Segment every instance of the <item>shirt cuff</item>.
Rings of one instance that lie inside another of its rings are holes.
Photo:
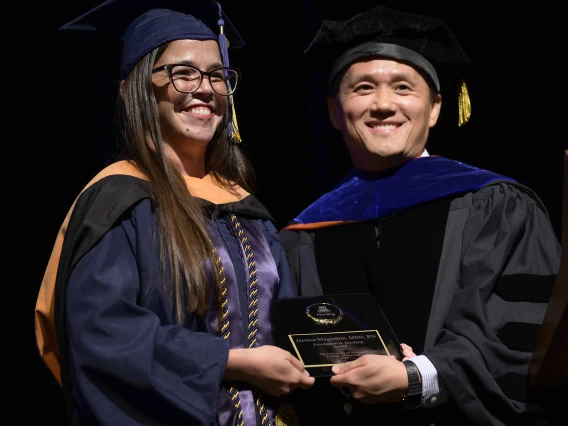
[[[422,390],[422,406],[429,407],[439,405],[447,400],[447,394],[440,385],[438,379],[437,370],[428,358],[423,355],[416,356],[405,359],[412,362],[417,366],[421,376]]]

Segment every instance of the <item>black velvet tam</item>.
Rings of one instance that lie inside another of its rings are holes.
[[[357,59],[356,55],[349,59],[345,60],[341,69],[332,69],[337,59],[347,51],[357,46],[370,42],[393,44],[409,49],[421,55],[434,67],[441,81],[453,80],[462,82],[469,62],[469,58],[462,48],[456,37],[443,20],[433,17],[424,16],[391,9],[383,5],[379,5],[369,10],[344,21],[324,20],[314,38],[304,52],[308,58],[323,66],[328,76],[332,70],[335,74],[330,76],[330,81],[339,75],[343,70]]]

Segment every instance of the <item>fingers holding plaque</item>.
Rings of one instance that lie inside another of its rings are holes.
[[[298,297],[278,300],[276,304],[274,326],[276,344],[297,356],[303,363],[312,376],[330,376],[333,365],[351,361],[365,354],[393,355],[401,361],[400,345],[381,308],[371,294],[356,294],[326,295],[311,297]]]

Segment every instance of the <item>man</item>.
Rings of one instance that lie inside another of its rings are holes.
[[[469,61],[455,37],[443,21],[378,6],[343,22],[324,21],[305,53],[315,62],[324,65],[329,73],[328,113],[334,128],[341,132],[354,166],[336,187],[302,211],[280,234],[295,275],[301,296],[349,293],[370,293],[378,300],[400,342],[408,344],[417,355],[400,361],[392,357],[371,354],[334,367],[331,379],[317,378],[314,389],[297,393],[304,404],[301,424],[378,424],[383,420],[394,420],[397,424],[506,425],[530,424],[542,420],[546,415],[531,394],[527,370],[560,263],[560,246],[543,205],[533,191],[510,178],[442,157],[432,155],[425,149],[429,134],[440,116],[444,90],[458,89],[458,125],[466,124],[470,115],[470,104],[463,78]],[[455,92],[448,92],[450,102]]]

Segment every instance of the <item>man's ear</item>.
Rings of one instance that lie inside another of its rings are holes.
[[[119,87],[119,92],[121,97],[123,97],[123,92],[124,88],[125,80],[121,80]]]
[[[429,122],[429,126],[430,128],[434,127],[437,122],[441,110],[442,98],[441,94],[437,94],[434,98],[433,102],[432,103],[432,108],[430,114]]]
[[[331,96],[327,98],[327,102],[328,112],[331,122],[333,126],[336,130],[341,130],[339,115],[339,108],[338,103],[335,98]]]

